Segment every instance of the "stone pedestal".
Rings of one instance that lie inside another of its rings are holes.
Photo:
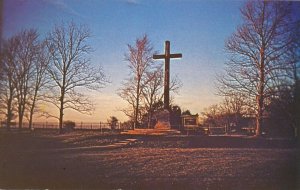
[[[171,129],[170,120],[170,113],[169,111],[165,109],[165,110],[159,112],[154,116],[156,116],[157,122],[155,126],[153,127],[156,129]]]

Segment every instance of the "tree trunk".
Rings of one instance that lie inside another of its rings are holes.
[[[7,104],[7,118],[6,125],[8,130],[10,130],[11,126],[11,122],[13,114],[12,113],[12,109],[13,93],[14,89],[10,81],[12,80],[9,80],[9,96]]]
[[[134,118],[135,116],[134,121],[133,129],[134,131],[137,126],[138,119],[139,103],[140,86],[140,78],[138,73],[138,82],[137,86],[136,99],[136,105],[135,110],[134,114],[135,112]]]
[[[63,115],[64,108],[62,107],[64,107],[63,103],[64,97],[65,96],[61,95],[60,109],[59,112],[60,110],[59,121],[59,132],[62,133],[63,131],[62,132],[63,126],[63,119],[64,113]]]
[[[133,130],[137,127],[138,118],[139,104],[139,98],[136,99],[136,104],[137,104],[135,108],[135,112],[133,113],[135,113],[134,117],[134,121]]]
[[[35,99],[37,98],[34,97],[32,105],[30,111],[29,126],[30,131],[32,128],[33,113],[34,113],[35,102],[36,100]]]
[[[64,112],[63,114],[64,110],[64,96],[66,92],[65,88],[66,78],[67,73],[66,70],[67,70],[66,67],[65,62],[63,65],[63,77],[61,89],[60,106],[59,113],[60,111],[59,118],[59,133],[63,133],[63,120]]]
[[[22,129],[23,116],[22,111],[22,106],[23,105],[19,104],[19,110],[18,114],[19,112],[18,121],[19,122],[18,125],[19,129]]]
[[[259,92],[259,94],[257,100],[257,106],[258,106],[256,122],[256,134],[254,135],[259,136],[260,136],[262,131],[261,131],[263,123],[263,104],[264,100],[263,93],[263,84],[259,85],[261,86]]]
[[[32,108],[31,108],[29,122],[29,129],[32,130],[32,123],[33,117]]]
[[[10,130],[11,126],[12,114],[11,106],[12,102],[12,96],[11,96],[8,101],[7,114],[7,118],[6,125],[8,130]]]
[[[26,102],[26,94],[22,95],[22,93],[19,98],[21,100],[17,100],[19,101],[18,105],[19,103],[18,108],[18,120],[19,124],[18,122],[19,129],[22,129],[23,125],[23,119],[25,110]]]
[[[262,113],[259,109],[258,112],[256,120],[256,136],[260,136],[261,135],[262,121]]]
[[[35,90],[33,99],[30,111],[29,126],[30,131],[32,128],[32,123],[34,111],[36,100],[37,95],[38,91],[37,88],[38,90],[38,85],[36,85],[35,88]]]
[[[63,131],[63,120],[64,112],[63,114],[64,110],[64,97],[65,91],[63,86],[61,89],[60,105],[59,113],[60,111],[59,118],[59,132],[62,133]]]
[[[264,102],[264,96],[265,78],[265,69],[264,56],[265,58],[264,52],[264,48],[261,48],[260,55],[260,63],[259,74],[258,95],[256,100],[257,102],[257,106],[256,131],[256,136],[260,136],[263,123]]]
[[[148,116],[148,120],[147,125],[149,130],[151,127],[151,123],[152,115],[152,111],[149,111]]]
[[[20,114],[19,112],[18,124],[18,128],[21,129],[22,129],[22,123],[23,119],[21,115]]]
[[[28,84],[29,78],[29,74],[26,74],[24,87],[23,92],[24,90],[23,94],[23,98],[21,100],[21,116],[19,121],[20,121],[19,125],[21,129],[23,126],[23,120],[26,106],[27,100]]]

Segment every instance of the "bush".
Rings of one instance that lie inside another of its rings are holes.
[[[74,130],[75,128],[75,122],[71,121],[64,121],[63,124],[64,129],[70,130]]]
[[[108,122],[111,128],[112,129],[116,129],[117,128],[118,120],[115,116],[110,116],[110,119],[108,119]]]

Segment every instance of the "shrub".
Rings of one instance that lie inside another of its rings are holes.
[[[63,123],[63,127],[68,130],[74,130],[75,128],[75,122],[73,121],[71,121],[67,120],[69,121],[64,121]]]

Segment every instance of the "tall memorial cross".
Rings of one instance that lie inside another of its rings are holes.
[[[180,53],[170,54],[170,41],[165,41],[165,54],[153,55],[153,59],[165,59],[165,66],[164,83],[164,109],[169,110],[169,104],[170,104],[169,100],[170,82],[170,59],[173,58],[182,58],[182,54]]]

